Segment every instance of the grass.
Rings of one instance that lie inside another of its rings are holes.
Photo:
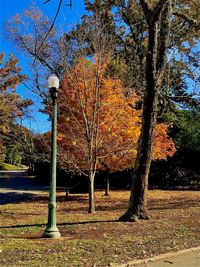
[[[40,196],[35,195],[22,202],[12,203],[12,199],[10,199],[10,204],[0,206],[0,266],[9,266],[13,267],[18,266],[68,266],[72,267],[81,266],[112,266],[113,263],[117,264],[122,263],[139,258],[144,258],[172,251],[176,251],[200,245],[199,218],[200,213],[199,192],[185,191],[163,191],[155,190],[149,192],[149,207],[152,218],[148,221],[141,221],[133,223],[116,222],[126,209],[129,195],[126,191],[111,192],[111,197],[104,197],[102,192],[96,192],[96,198],[97,212],[92,215],[87,213],[87,196],[82,194],[78,195],[72,195],[67,202],[63,193],[59,193],[57,199],[57,219],[59,229],[62,235],[61,239],[53,240],[41,238],[47,219],[47,206],[48,196],[44,194]]]
[[[27,167],[23,165],[17,166],[5,163],[0,163],[0,170],[8,171],[17,170],[26,169]]]

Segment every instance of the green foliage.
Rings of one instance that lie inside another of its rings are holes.
[[[5,159],[6,155],[6,148],[3,143],[1,139],[0,140],[0,163],[3,163]]]
[[[3,138],[4,144],[6,148],[7,149],[5,162],[7,162],[11,164],[17,165],[21,164],[21,162],[28,165],[33,164],[37,157],[37,154],[35,148],[34,141],[36,137],[34,133],[25,127],[21,126],[18,124],[11,124],[11,129],[13,130],[3,135],[2,134]]]
[[[174,135],[174,140],[178,149],[183,150],[200,152],[200,109],[196,109],[194,110],[180,110],[177,115],[177,120],[174,126],[174,131],[175,137]]]
[[[7,147],[7,151],[6,158],[8,162],[15,165],[19,165],[21,162],[21,160],[22,158],[19,144],[13,143],[15,144],[13,144],[9,147]]]

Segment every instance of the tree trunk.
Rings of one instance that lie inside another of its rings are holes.
[[[95,211],[95,206],[94,191],[94,177],[95,176],[91,175],[89,177],[89,208],[88,213],[94,213]]]
[[[148,179],[152,156],[152,149],[156,122],[158,110],[158,96],[163,77],[165,67],[170,24],[170,20],[171,0],[161,0],[157,2],[157,4],[153,10],[146,1],[140,0],[146,19],[148,26],[148,44],[146,58],[146,66],[145,75],[146,85],[144,99],[142,122],[142,127],[139,145],[137,153],[135,169],[132,174],[132,185],[129,206],[127,212],[118,219],[121,221],[135,221],[139,219],[149,219],[147,204]],[[159,39],[158,36],[158,26],[160,26]]]
[[[109,196],[110,194],[109,195],[110,181],[108,176],[108,172],[106,175],[105,182],[105,195],[103,196]]]
[[[119,218],[120,221],[135,221],[139,219],[149,219],[149,216],[147,206],[148,177],[152,158],[151,155],[154,132],[156,122],[158,101],[158,93],[156,81],[156,62],[157,40],[157,24],[149,26],[149,36],[147,53],[146,58],[146,88],[144,97],[143,116],[142,127],[139,145],[137,155],[135,168],[132,174],[132,184],[130,201],[128,210],[124,215]]]
[[[65,190],[66,195],[65,193],[66,200],[70,199],[69,198],[69,187],[66,187]]]

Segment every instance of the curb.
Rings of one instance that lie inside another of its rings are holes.
[[[120,264],[118,265],[113,264],[110,266],[115,267],[123,267],[136,266],[140,264],[145,264],[149,262],[153,262],[157,260],[163,259],[163,258],[176,256],[191,252],[197,251],[199,250],[200,252],[200,246],[196,247],[195,247],[188,249],[186,249],[175,252],[170,252],[165,254],[161,254],[157,256],[151,257],[149,258],[136,260],[130,261],[124,264]]]

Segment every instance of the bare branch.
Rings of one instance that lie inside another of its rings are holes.
[[[195,0],[191,0],[194,4],[200,8],[200,4],[196,2],[198,1]]]
[[[42,4],[45,4],[49,2],[51,0],[47,0]]]
[[[47,38],[49,34],[53,28],[56,20],[60,11],[61,5],[63,0],[59,0],[59,2],[57,10],[55,16],[51,25],[43,40],[40,45],[36,53],[36,57],[37,56],[39,52]],[[44,3],[46,3],[51,0],[48,0]]]

